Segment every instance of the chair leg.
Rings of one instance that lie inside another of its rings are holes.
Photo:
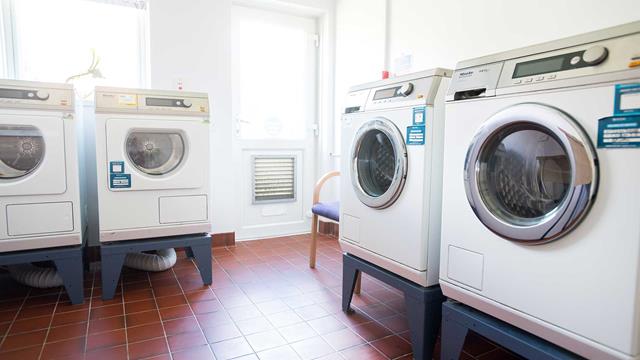
[[[310,247],[309,262],[309,267],[311,268],[315,268],[316,262],[317,241],[318,223],[318,216],[314,214],[312,218],[311,241]]]
[[[362,274],[360,271],[357,276],[356,282],[355,286],[354,291],[355,294],[360,295],[361,291],[361,282]]]

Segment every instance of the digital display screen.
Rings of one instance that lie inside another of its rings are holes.
[[[7,89],[0,89],[0,98],[8,98],[21,99],[26,97],[25,95],[25,91],[21,90]]]
[[[379,90],[375,92],[373,100],[378,100],[383,99],[392,98],[396,96],[397,90],[401,87],[393,87],[395,88],[391,88]]]
[[[541,74],[558,71],[562,70],[565,57],[563,56],[531,61],[517,64],[512,78],[516,78]]]
[[[146,105],[149,106],[161,106],[172,107],[176,106],[176,102],[181,100],[174,99],[156,98],[146,98]]]

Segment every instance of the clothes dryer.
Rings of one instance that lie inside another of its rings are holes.
[[[209,213],[210,190],[209,175],[210,158],[209,149],[209,108],[208,95],[201,93],[96,87],[96,150],[97,184],[100,242],[108,242],[210,232],[211,223]]]
[[[341,207],[340,226],[340,243],[343,250],[386,269],[423,286],[429,286],[438,284],[438,268],[440,237],[440,223],[444,113],[444,98],[451,74],[450,70],[439,68],[353,87],[348,95],[346,108],[342,120],[342,148],[344,153],[341,165],[342,172],[340,190]]]
[[[82,226],[80,216],[78,165],[76,143],[76,121],[74,115],[74,91],[71,85],[8,80],[0,80],[0,252],[6,252],[82,244]]]
[[[587,358],[596,359],[640,359],[640,149],[640,21],[629,24],[516,50],[461,62],[457,66],[447,95],[445,132],[442,239],[440,281],[444,294],[512,324]]]

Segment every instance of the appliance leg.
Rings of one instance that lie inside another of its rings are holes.
[[[212,285],[212,260],[211,245],[194,245],[189,247],[190,251],[194,258],[198,267],[200,274],[205,285]]]
[[[126,255],[126,254],[101,254],[102,267],[102,300],[109,300],[113,298],[115,294]]]
[[[318,216],[314,214],[312,218],[311,241],[310,247],[309,262],[309,267],[313,269],[316,265],[317,247],[318,220]]]
[[[192,249],[190,247],[186,247],[185,250],[185,254],[187,258],[194,258],[194,255]]]
[[[84,296],[83,281],[84,269],[83,264],[82,253],[81,250],[77,256],[53,260],[58,272],[63,280],[64,286],[72,304],[82,304]]]
[[[427,359],[431,359],[439,330],[441,319],[441,303],[426,302],[424,299],[418,299],[405,292],[405,300],[407,311],[407,318],[409,323],[411,340],[414,355],[414,359],[418,360]]]
[[[441,360],[454,360],[459,359],[461,354],[468,330],[467,326],[463,326],[453,319],[449,319],[445,314],[442,321],[441,336],[442,339],[446,339],[446,341],[441,341]]]
[[[354,311],[350,309],[350,305],[356,285],[357,280],[360,276],[360,270],[357,269],[356,266],[349,261],[343,256],[343,270],[342,293],[342,310],[347,313]]]

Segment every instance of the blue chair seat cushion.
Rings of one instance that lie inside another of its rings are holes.
[[[340,203],[336,201],[337,202],[320,202],[313,205],[312,209],[312,213],[332,220],[338,222],[339,222]]]

